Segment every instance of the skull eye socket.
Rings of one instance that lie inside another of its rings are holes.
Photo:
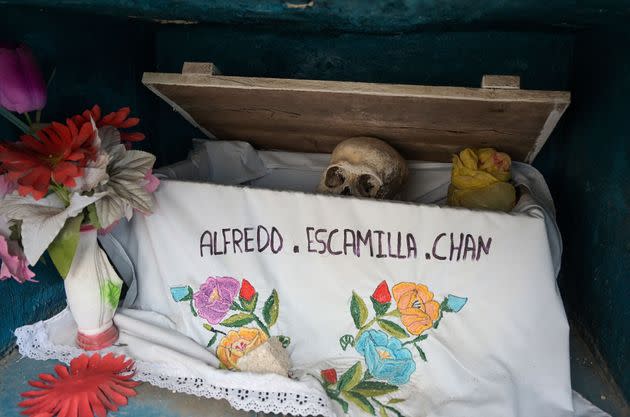
[[[339,167],[330,167],[326,173],[325,181],[325,185],[330,188],[335,188],[345,183],[346,179],[343,170]]]
[[[358,177],[357,182],[357,190],[361,196],[374,197],[378,191],[380,187],[379,181],[373,176],[368,174],[363,174]]]

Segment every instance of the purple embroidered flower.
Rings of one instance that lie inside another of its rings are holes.
[[[239,282],[235,279],[231,277],[209,277],[206,281],[193,296],[194,304],[199,315],[205,319],[211,324],[218,324],[227,314],[239,290]]]

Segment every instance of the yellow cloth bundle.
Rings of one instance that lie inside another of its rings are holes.
[[[511,176],[510,170],[511,166],[511,158],[505,153],[499,152],[491,148],[484,148],[476,150],[467,147],[457,155],[453,155],[453,162],[451,178],[451,184],[448,191],[448,205],[467,208],[505,211],[509,211],[514,207],[516,200],[516,192],[514,186],[509,183]]]

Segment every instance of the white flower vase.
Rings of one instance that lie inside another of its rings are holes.
[[[77,325],[77,345],[84,350],[97,350],[110,346],[118,340],[118,331],[112,320],[117,307],[123,282],[114,269],[103,250],[98,246],[96,229],[90,226],[83,226],[81,229],[79,243],[69,271],[64,281],[67,303]]]

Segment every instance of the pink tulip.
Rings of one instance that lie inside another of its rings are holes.
[[[45,106],[47,98],[46,85],[36,61],[29,47],[24,44],[6,43],[0,42],[0,106],[10,111],[23,113],[41,109]]]

